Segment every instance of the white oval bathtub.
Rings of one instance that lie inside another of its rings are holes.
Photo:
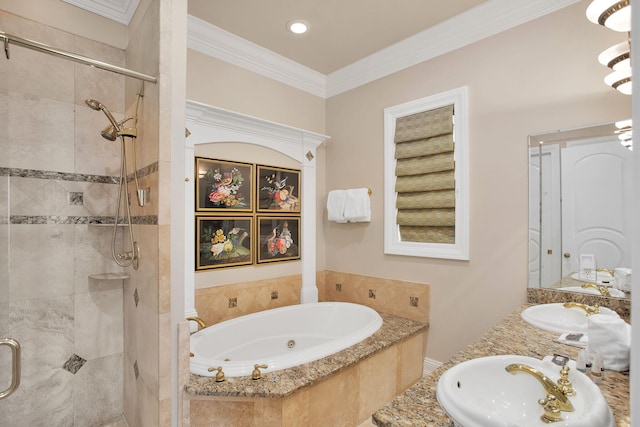
[[[193,356],[190,360],[190,369],[192,373],[205,376],[215,376],[216,371],[209,372],[208,368],[222,366],[226,377],[250,376],[256,364],[265,364],[269,367],[260,371],[265,373],[293,367],[322,358],[351,346],[374,334],[382,326],[382,319],[378,313],[370,308],[362,305],[340,302],[323,302],[288,306],[255,313],[222,322],[194,333],[190,338],[190,345]]]

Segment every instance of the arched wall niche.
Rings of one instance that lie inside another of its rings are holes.
[[[302,202],[301,222],[303,237],[301,251],[302,280],[301,303],[318,302],[318,292],[315,281],[316,267],[316,149],[328,136],[257,118],[205,104],[187,100],[186,107],[186,124],[189,134],[185,141],[185,169],[187,176],[185,180],[185,226],[184,230],[185,242],[185,317],[197,316],[194,297],[195,289],[195,253],[190,249],[195,247],[195,221],[194,217],[195,195],[194,169],[196,145],[234,142],[257,145],[274,150],[287,156],[299,163],[301,171]]]

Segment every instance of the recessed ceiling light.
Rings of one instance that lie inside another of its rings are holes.
[[[292,33],[297,34],[303,34],[307,32],[309,28],[309,23],[303,20],[294,20],[289,22],[288,21],[287,27]]]

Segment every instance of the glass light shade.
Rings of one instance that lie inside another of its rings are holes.
[[[632,125],[632,119],[626,119],[624,120],[623,120],[616,122],[615,123],[616,128],[621,129],[623,129],[629,127],[629,129]]]
[[[606,84],[610,86],[624,94],[631,95],[632,91],[631,74],[631,69],[621,71],[615,71],[606,76],[604,80]]]
[[[632,140],[632,131],[626,131],[623,133],[618,135],[619,140],[624,142]]]
[[[615,31],[624,32],[629,32],[631,29],[631,10],[629,0],[618,1],[616,0],[594,0],[588,7],[586,13],[587,18],[593,23],[602,25]]]
[[[598,57],[598,61],[603,65],[611,68],[616,71],[620,71],[631,68],[630,53],[630,47],[628,42],[622,42],[611,47],[603,51]]]

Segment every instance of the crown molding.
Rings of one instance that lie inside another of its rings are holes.
[[[320,97],[328,98],[452,51],[577,3],[582,0],[489,0],[450,19],[327,75],[322,74],[271,51],[190,15],[188,17],[188,47],[203,53],[249,70]]]
[[[65,2],[89,11],[128,26],[141,0],[62,0]]]
[[[437,25],[338,70],[327,76],[327,97],[331,97],[444,54],[463,47],[576,3],[582,0],[538,0],[534,2],[527,0],[492,0],[481,4]]]
[[[320,97],[326,98],[326,76],[276,53],[193,16],[189,14],[187,24],[188,29],[187,42],[187,47],[205,54],[246,69]]]

